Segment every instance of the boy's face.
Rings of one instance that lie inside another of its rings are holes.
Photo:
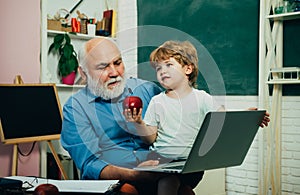
[[[158,82],[166,89],[174,89],[178,86],[184,82],[188,82],[188,77],[185,75],[189,74],[187,68],[188,70],[188,65],[183,66],[179,63],[172,57],[169,58],[169,59],[158,62],[155,68]]]

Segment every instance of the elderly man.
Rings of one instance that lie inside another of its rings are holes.
[[[138,96],[143,100],[143,111],[145,112],[150,101],[153,96],[161,92],[161,89],[154,83],[135,78],[126,78],[124,65],[120,51],[114,42],[107,38],[95,38],[86,42],[79,54],[79,72],[82,78],[87,81],[87,86],[71,96],[64,106],[63,111],[63,123],[61,135],[61,141],[62,145],[69,153],[77,166],[80,170],[82,179],[116,179],[125,181],[135,186],[139,193],[144,195],[149,194],[153,195],[157,193],[157,180],[164,176],[163,174],[143,172],[131,169],[144,162],[150,165],[159,163],[156,161],[147,161],[147,157],[149,153],[149,146],[145,144],[135,132],[133,124],[126,122],[123,113],[122,102],[124,98],[131,95]],[[179,192],[179,194],[193,194],[193,190],[182,185],[183,192]]]

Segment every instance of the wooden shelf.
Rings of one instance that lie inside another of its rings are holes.
[[[71,39],[72,39],[88,40],[96,37],[100,37],[98,36],[92,36],[85,34],[71,32],[67,32],[68,33]],[[58,34],[62,34],[66,33],[66,32],[60,31],[51,30],[47,30],[48,36],[54,36]]]
[[[298,67],[283,67],[281,68],[274,68],[270,69],[269,76],[268,84],[299,84],[300,82],[300,68]]]
[[[266,18],[269,19],[281,21],[288,20],[299,19],[300,17],[300,12],[291,12],[287,13],[277,14],[267,16]]]
[[[59,88],[83,88],[86,86],[84,85],[72,85],[60,84],[56,84],[56,87]]]
[[[300,80],[291,80],[293,79],[289,80],[288,79],[284,80],[283,79],[281,80],[277,80],[267,81],[267,84],[300,84]]]
[[[89,40],[96,37],[104,37],[102,36],[95,36],[97,35],[92,36],[85,34],[71,32],[67,32],[69,35],[71,39],[85,40]],[[47,32],[48,36],[53,37],[58,34],[62,34],[67,33],[63,31],[47,30]],[[115,40],[117,39],[115,38],[111,38]]]

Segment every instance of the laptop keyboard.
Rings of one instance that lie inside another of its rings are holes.
[[[179,169],[179,170],[183,169],[184,166],[182,165],[178,165],[176,166],[167,166],[163,168],[166,169]]]

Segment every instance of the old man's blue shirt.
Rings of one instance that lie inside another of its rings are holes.
[[[149,151],[148,148],[150,146],[144,144],[136,133],[133,124],[126,122],[123,113],[122,103],[125,97],[130,95],[139,96],[143,102],[143,116],[151,98],[162,90],[158,86],[151,82],[133,78],[128,80],[123,95],[115,100],[104,100],[91,94],[87,86],[70,97],[64,106],[63,111],[63,120],[61,136],[61,145],[67,150],[77,166],[80,170],[82,175],[82,179],[98,179],[99,175],[103,168],[109,164],[130,168],[137,166],[141,162],[145,161]]]

